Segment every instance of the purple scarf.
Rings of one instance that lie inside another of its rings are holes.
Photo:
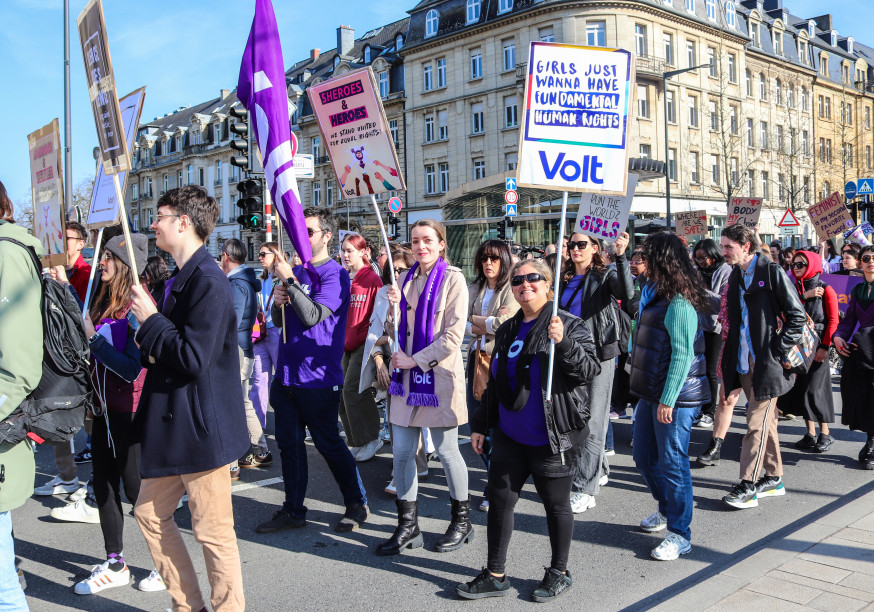
[[[444,259],[439,258],[428,275],[423,292],[416,308],[413,333],[412,355],[433,343],[434,332],[433,325],[435,318],[439,293],[448,265]],[[406,403],[410,406],[440,406],[436,395],[433,369],[426,373],[417,366],[410,370],[410,391]],[[409,271],[401,288],[400,319],[399,330],[403,338],[403,332],[408,329],[407,317],[408,305],[404,290],[407,284],[414,278],[420,264],[416,262]],[[389,394],[402,397],[405,393],[403,383],[403,370],[395,370],[392,375],[392,381],[389,387]]]
[[[110,343],[115,350],[119,352],[124,352],[127,344],[128,336],[128,322],[126,317],[118,320],[110,318],[104,318],[95,327],[95,331],[100,331],[104,326],[108,326],[110,333],[111,339]],[[96,362],[100,362],[99,358],[95,355],[92,356]]]

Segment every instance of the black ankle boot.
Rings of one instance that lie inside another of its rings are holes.
[[[864,470],[874,470],[874,435],[869,435],[865,445],[859,455],[859,461]]]
[[[419,548],[425,544],[417,521],[417,501],[408,501],[397,499],[395,501],[398,512],[398,525],[391,538],[376,547],[376,554],[380,556],[397,555],[407,548]]]
[[[721,452],[721,447],[723,443],[723,439],[717,437],[713,437],[707,450],[705,453],[698,457],[697,462],[702,465],[709,466],[713,466],[719,464]]]
[[[452,516],[450,524],[445,534],[438,539],[435,546],[437,552],[448,552],[453,551],[459,548],[465,543],[471,542],[474,537],[474,532],[472,524],[470,520],[470,499],[462,501],[451,499],[452,509]]]

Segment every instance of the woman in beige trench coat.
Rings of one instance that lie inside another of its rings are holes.
[[[461,348],[465,331],[468,307],[468,290],[460,269],[448,265],[445,258],[446,248],[445,229],[437,222],[426,218],[411,225],[412,250],[416,263],[388,293],[389,301],[400,308],[400,349],[392,357],[392,369],[390,420],[392,427],[394,474],[397,491],[398,527],[388,540],[377,547],[377,555],[396,555],[408,548],[422,547],[424,543],[417,519],[417,482],[415,456],[421,428],[428,427],[444,469],[449,487],[452,507],[452,520],[446,533],[434,545],[438,552],[450,552],[473,540],[473,528],[470,519],[467,467],[458,447],[458,426],[467,422],[464,369]]]

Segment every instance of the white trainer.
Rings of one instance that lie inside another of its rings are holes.
[[[669,533],[659,546],[651,551],[651,555],[654,559],[662,561],[669,561],[678,559],[680,555],[689,553],[692,549],[691,544],[688,540],[677,534],[673,533]]]
[[[640,524],[641,529],[646,532],[651,533],[657,532],[666,529],[667,523],[666,517],[658,511],[657,511],[641,521]]]
[[[572,493],[570,500],[572,512],[575,514],[579,514],[584,512],[588,509],[592,508],[596,506],[596,501],[594,496],[580,492]]]
[[[34,489],[34,495],[41,496],[48,496],[60,494],[70,494],[76,492],[81,487],[77,478],[70,481],[63,481],[58,474],[48,482]]]
[[[609,482],[609,476],[605,474],[600,477],[599,482],[599,486],[604,487],[602,486],[606,486]]]
[[[363,462],[372,459],[385,443],[383,440],[378,437],[359,448],[361,449],[354,455],[357,462]]]
[[[392,495],[397,495],[397,491],[394,478],[392,479],[389,484],[385,487],[384,491],[389,494]]]
[[[52,509],[50,513],[51,517],[61,521],[96,524],[100,523],[99,513],[97,508],[91,506],[81,499],[77,500],[62,507]]]
[[[166,585],[156,568],[146,577],[140,580],[137,584],[138,590],[146,592],[155,592],[165,590],[167,589]]]
[[[126,565],[122,570],[114,571],[108,568],[109,562],[107,561],[100,565],[92,566],[92,572],[90,577],[78,583],[74,587],[74,592],[79,595],[83,595],[94,594],[106,589],[128,585],[130,581],[130,572]]]

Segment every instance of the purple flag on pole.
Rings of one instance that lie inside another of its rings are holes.
[[[290,130],[289,109],[283,59],[277,24],[271,0],[256,0],[255,14],[243,58],[238,82],[237,97],[250,114],[250,122],[261,153],[266,179],[276,211],[295,250],[305,263],[312,259],[312,253],[293,165],[293,158],[297,151],[297,140]]]

